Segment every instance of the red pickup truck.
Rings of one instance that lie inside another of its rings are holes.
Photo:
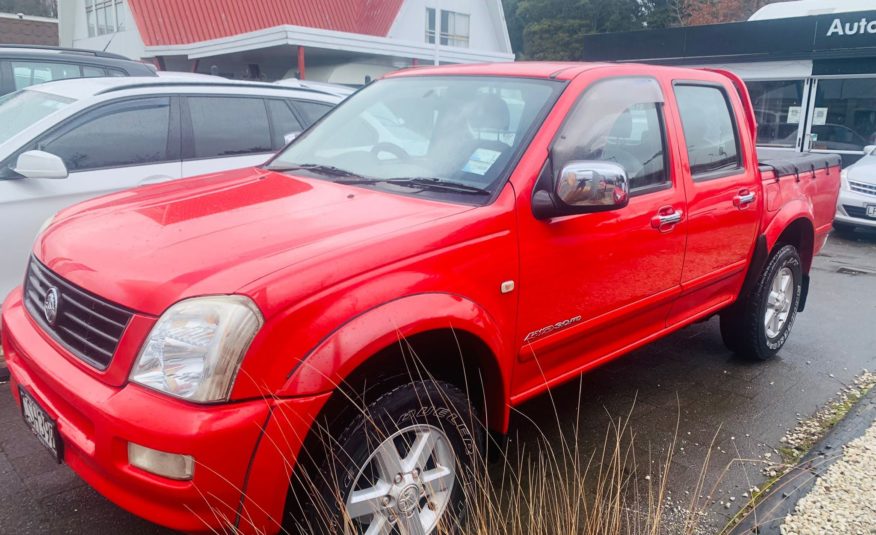
[[[462,514],[468,473],[490,434],[506,432],[511,407],[683,326],[719,314],[723,338],[731,349],[745,357],[767,359],[780,350],[805,302],[812,260],[829,234],[840,182],[839,159],[828,155],[762,163],[756,155],[752,106],[742,81],[731,73],[637,65],[523,63],[414,69],[394,74],[361,90],[261,167],[225,172],[106,196],[60,212],[37,239],[23,287],[10,294],[2,309],[3,347],[25,420],[48,449],[111,501],[149,520],[184,531],[237,529],[241,532],[429,533]]]

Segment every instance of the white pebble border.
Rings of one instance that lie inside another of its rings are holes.
[[[876,534],[876,423],[864,435],[846,445],[841,458],[829,467],[827,473],[819,479],[808,495],[802,498],[780,528],[782,535],[834,534],[865,535]]]

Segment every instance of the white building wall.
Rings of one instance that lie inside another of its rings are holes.
[[[92,37],[88,37],[88,28],[85,7],[85,0],[62,0],[58,2],[59,36],[60,46],[80,48],[94,50],[103,50],[123,55],[132,59],[137,60],[147,57],[144,44],[137,29],[135,21],[126,2],[124,12],[124,31]]]
[[[405,0],[389,32],[388,37],[407,41],[426,42],[426,8],[435,8],[436,12],[443,10],[470,15],[470,24],[469,49],[511,54],[506,27],[499,0]]]

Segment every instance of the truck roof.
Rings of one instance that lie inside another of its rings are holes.
[[[503,76],[537,78],[548,78],[564,80],[570,80],[582,72],[596,68],[612,65],[608,63],[559,62],[525,62],[516,62],[481,64],[448,65],[444,66],[415,67],[401,70],[388,75],[386,77],[432,75],[466,75]],[[654,68],[652,65],[647,68]]]

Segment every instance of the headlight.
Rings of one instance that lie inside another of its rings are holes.
[[[850,189],[848,181],[848,171],[847,169],[843,169],[840,176],[841,180],[841,188],[846,190]]]
[[[130,380],[144,386],[193,402],[211,402],[227,400],[242,360],[252,340],[263,324],[262,314],[248,297],[231,295],[200,297],[182,301],[170,307],[158,320],[143,345],[130,375]]]

